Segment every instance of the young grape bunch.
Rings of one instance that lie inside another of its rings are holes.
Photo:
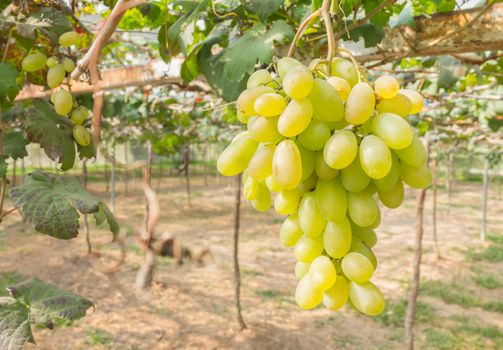
[[[427,165],[427,153],[407,116],[420,112],[424,103],[423,97],[415,90],[401,89],[398,80],[388,74],[369,82],[350,61],[337,57],[331,62],[330,71],[324,61],[314,60],[308,67],[293,58],[287,57],[278,60],[270,70],[258,70],[250,76],[246,90],[242,92],[236,103],[239,120],[246,124],[247,130],[238,134],[221,154],[217,162],[218,169],[223,175],[232,176],[243,173],[245,197],[257,211],[266,212],[272,205],[277,213],[286,216],[279,233],[281,243],[286,247],[291,247],[296,258],[295,275],[299,281],[295,293],[295,301],[302,309],[311,309],[321,304],[334,311],[347,304],[366,315],[375,316],[384,311],[385,303],[383,294],[371,280],[377,268],[377,259],[372,249],[377,242],[376,230],[381,221],[380,204],[393,209],[400,206],[404,198],[404,184],[417,188],[427,188],[431,183],[431,175]]]

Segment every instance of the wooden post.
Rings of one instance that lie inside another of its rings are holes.
[[[236,178],[235,201],[234,224],[233,254],[234,268],[235,295],[235,302],[237,314],[238,323],[239,323],[240,330],[247,328],[241,313],[240,292],[241,285],[240,280],[240,274],[238,254],[239,231],[240,229],[240,216],[241,194],[241,182],[242,176],[240,173]]]
[[[489,162],[487,157],[485,157],[484,159],[484,163],[483,186],[483,204],[482,219],[480,235],[480,239],[481,241],[485,241],[486,234],[487,214],[488,191],[489,183]]]

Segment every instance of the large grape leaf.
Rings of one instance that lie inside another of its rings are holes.
[[[86,214],[98,213],[95,217],[99,225],[106,218],[114,238],[118,232],[118,225],[111,213],[103,202],[82,188],[78,180],[72,177],[55,175],[38,170],[27,176],[24,184],[10,190],[10,196],[15,206],[20,208],[24,216],[36,231],[61,239],[69,239],[74,238],[78,235],[79,223],[79,213]]]
[[[7,132],[3,134],[3,153],[14,159],[25,158],[28,154],[26,150],[26,147],[29,143],[24,136],[22,132]]]
[[[18,83],[18,72],[15,67],[11,64],[7,63],[0,63],[0,111],[7,110],[11,107],[14,100],[21,88],[23,84]]]
[[[256,14],[263,23],[268,16],[275,12],[284,4],[284,0],[246,0],[245,5],[246,9],[251,12]]]

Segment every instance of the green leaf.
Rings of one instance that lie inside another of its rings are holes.
[[[119,233],[119,227],[113,215],[107,206],[102,202],[98,203],[99,208],[98,212],[94,214],[94,217],[97,225],[101,225],[102,224],[106,221],[109,226],[112,233],[113,233],[114,237]]]
[[[22,132],[7,132],[3,134],[3,150],[4,154],[14,159],[25,158],[28,154],[26,150],[26,147],[29,143],[24,136]]]
[[[396,19],[390,21],[390,26],[393,28],[401,26],[408,26],[415,29],[416,27],[416,23],[414,20],[414,13],[411,2],[407,2]]]
[[[386,10],[385,9],[380,11],[374,15],[369,19],[370,23],[374,24],[376,27],[380,27],[381,30],[388,22],[390,17],[390,13],[386,12]],[[373,10],[383,2],[384,1],[374,0],[368,0],[363,2],[364,10],[365,8],[365,13],[366,15]]]
[[[264,22],[268,16],[275,12],[284,4],[284,0],[248,0],[245,2],[245,6],[248,11],[254,13],[259,17],[260,21]]]
[[[364,43],[365,48],[374,47],[381,42],[385,35],[384,31],[381,27],[377,27],[373,24],[367,23],[357,28],[356,28],[349,32],[350,36],[345,35],[345,40],[351,40],[356,42],[363,37]]]
[[[450,56],[442,56],[436,61],[439,67],[438,86],[447,89],[451,87],[456,83],[458,79],[465,75],[466,69],[459,61],[454,58]]]
[[[7,289],[8,286],[19,283],[20,282],[27,279],[28,278],[24,276],[16,271],[9,271],[5,272],[0,272],[0,297],[9,296]]]
[[[0,157],[0,177],[2,177],[2,178],[6,175],[7,169],[7,164],[6,162],[7,156],[3,155],[1,156]]]
[[[7,110],[14,101],[21,88],[17,81],[18,72],[15,67],[11,64],[7,63],[0,63],[0,102],[2,106],[1,110]]]
[[[11,189],[9,195],[15,206],[20,208],[25,218],[38,232],[62,239],[69,239],[74,238],[78,235],[79,221],[79,213],[86,214],[97,213],[101,210],[106,212],[101,215],[106,217],[114,237],[118,231],[117,223],[109,211],[104,209],[105,205],[100,199],[94,197],[82,187],[76,178],[56,175],[37,170],[27,176],[24,184]]]
[[[29,309],[24,305],[18,302],[15,298],[9,297],[0,297],[0,348],[10,350],[22,350],[26,342],[35,343],[31,329],[29,316]]]

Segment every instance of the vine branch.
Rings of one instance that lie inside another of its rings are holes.
[[[293,39],[291,44],[287,55],[288,57],[292,57],[295,51],[295,47],[296,47],[298,41],[307,27],[313,20],[321,15],[321,9],[318,9],[312,13],[301,23]]]

